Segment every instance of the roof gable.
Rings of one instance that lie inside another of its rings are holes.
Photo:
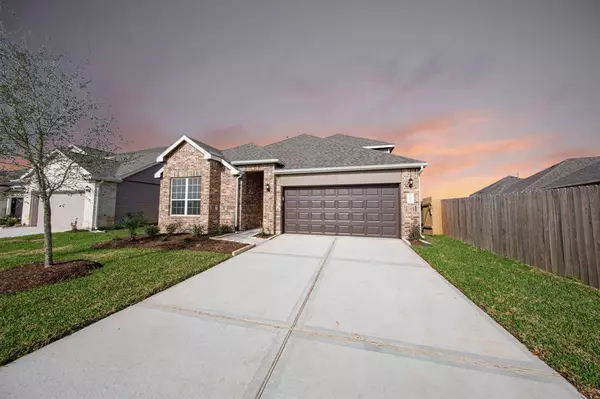
[[[232,175],[240,174],[238,170],[226,160],[225,160],[221,151],[197,140],[189,138],[185,134],[155,158],[157,162],[164,162],[164,158],[179,147],[184,142],[189,144],[203,154],[204,159],[212,159],[221,162],[225,167],[229,169]]]

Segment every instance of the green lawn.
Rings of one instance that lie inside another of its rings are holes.
[[[433,246],[412,246],[417,252],[448,280],[522,342],[535,354],[564,376],[590,398],[600,398],[600,292],[577,281],[550,274],[517,261],[508,259],[444,236],[428,237]]]
[[[228,254],[193,251],[164,251],[132,248],[112,250],[90,250],[91,244],[127,234],[124,230],[103,233],[58,233],[54,235],[56,260],[77,259],[92,259],[104,264],[103,268],[95,270],[88,276],[12,294],[0,294],[0,366],[28,353],[160,291],[227,259]],[[0,239],[0,270],[24,264],[43,261],[41,236]]]

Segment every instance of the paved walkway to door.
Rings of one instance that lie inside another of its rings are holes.
[[[61,340],[0,369],[0,397],[7,398],[319,398],[512,398],[578,398],[577,391],[462,295],[399,239],[283,235]]]

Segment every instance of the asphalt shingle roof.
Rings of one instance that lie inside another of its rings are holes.
[[[513,176],[507,176],[471,194],[471,196],[484,195],[501,194],[505,192],[511,186],[523,179]]]
[[[561,179],[555,181],[548,187],[551,188],[570,187],[575,186],[592,184],[596,183],[600,183],[600,157],[595,157],[599,159],[594,163],[575,172]]]
[[[193,141],[205,150],[211,154],[214,155],[218,156],[222,158],[223,157],[223,153],[219,150],[205,143],[198,140],[192,138]]]
[[[230,162],[245,161],[259,160],[276,159],[276,157],[272,154],[263,148],[254,143],[249,143],[221,151],[226,160]]]
[[[565,178],[570,175],[599,161],[600,161],[600,157],[584,157],[580,158],[570,158],[541,171],[533,175],[523,179],[510,186],[504,193],[509,193],[529,191],[540,189],[545,189],[550,187],[559,180]]]
[[[114,178],[119,179],[132,173],[153,166],[151,165],[157,164],[156,159],[167,147],[161,147],[124,153],[114,154],[106,160],[103,156],[109,153],[104,152],[89,152],[90,155],[67,151],[63,152],[72,160],[96,177],[105,178]]]
[[[327,139],[335,140],[342,143],[349,144],[361,147],[372,146],[394,145],[394,143],[385,142],[383,141],[366,138],[353,136],[342,134],[333,134],[335,135],[328,136]]]
[[[264,146],[263,148],[285,164],[284,169],[305,169],[360,166],[387,165],[410,163],[426,163],[423,161],[364,148],[356,145],[347,144],[330,138],[322,138],[304,134]]]
[[[27,169],[20,169],[18,170],[0,170],[0,184],[7,183],[11,181],[9,180],[15,180],[17,179],[25,173],[26,173]]]

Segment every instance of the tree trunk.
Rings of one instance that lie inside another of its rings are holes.
[[[50,198],[45,196],[42,198],[44,213],[44,252],[45,256],[44,263],[45,267],[51,266],[53,263],[53,245],[52,241],[51,218],[51,213]]]

